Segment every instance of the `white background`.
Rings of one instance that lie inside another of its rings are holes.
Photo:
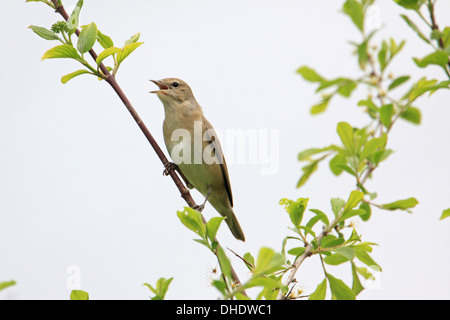
[[[43,4],[8,1],[0,12],[0,28],[2,32],[0,87],[0,281],[17,280],[17,285],[0,292],[1,299],[68,299],[73,284],[89,292],[91,299],[148,299],[150,292],[142,283],[155,284],[159,277],[174,277],[167,299],[216,299],[220,295],[209,283],[217,263],[213,255],[192,239],[194,234],[181,225],[175,213],[186,206],[171,179],[162,175],[163,167],[130,115],[109,86],[93,77],[83,75],[63,86],[59,77],[80,68],[75,61],[59,60],[39,61],[44,52],[57,43],[43,40],[26,28],[31,24],[48,27],[60,17]],[[350,176],[334,177],[324,163],[303,188],[295,189],[302,164],[296,161],[297,152],[338,142],[336,123],[345,120],[356,126],[366,125],[367,117],[355,104],[367,94],[365,89],[355,91],[351,99],[335,98],[324,115],[311,116],[308,109],[321,98],[314,94],[314,87],[294,73],[300,65],[309,65],[328,78],[360,75],[349,41],[360,41],[360,36],[348,17],[340,12],[343,1],[322,0],[318,1],[200,1],[114,1],[84,1],[80,24],[93,22],[119,46],[136,32],[141,32],[142,45],[122,64],[117,80],[165,152],[162,136],[163,107],[157,97],[147,92],[156,88],[147,80],[178,76],[190,84],[207,117],[218,131],[249,129],[279,130],[279,167],[275,175],[261,176],[261,164],[239,164],[228,160],[236,213],[248,239],[245,243],[235,240],[224,226],[217,235],[222,244],[242,255],[249,250],[255,255],[263,245],[280,251],[282,239],[290,233],[288,216],[278,203],[281,198],[310,197],[309,207],[331,213],[329,199],[335,197],[347,198],[355,183]],[[358,222],[358,230],[364,240],[379,243],[371,256],[384,268],[374,287],[359,294],[359,299],[449,299],[450,220],[439,221],[442,210],[450,207],[449,92],[441,91],[416,103],[424,115],[420,127],[399,120],[392,132],[389,144],[396,152],[377,169],[367,186],[378,193],[377,203],[384,203],[415,196],[420,202],[413,214],[375,210],[369,222]],[[405,48],[390,68],[396,76],[410,73],[415,80],[422,76],[445,79],[443,72],[436,67],[419,70],[410,58],[423,56],[431,50],[406,25],[398,15],[405,12],[390,1],[379,1],[376,8],[383,28],[378,36],[408,40]],[[303,264],[296,277],[306,294],[310,294],[324,277],[318,257],[313,257]],[[437,19],[441,27],[450,23],[450,1],[438,0]],[[327,269],[351,286],[350,267],[346,266]],[[243,264],[230,253],[234,266],[243,281],[250,275]],[[203,213],[208,219],[218,214],[208,205]],[[69,13],[76,1],[63,1]],[[195,190],[193,195],[198,203],[203,200]],[[406,13],[417,21],[412,12]]]

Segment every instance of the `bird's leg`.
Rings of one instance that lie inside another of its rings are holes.
[[[208,189],[208,191],[204,201],[203,204],[194,206],[193,209],[196,210],[200,212],[202,212],[208,199],[210,196],[213,190],[212,186],[209,186]]]
[[[172,162],[168,162],[168,163],[164,165],[164,168],[163,175],[167,176],[169,175],[171,170],[176,170],[184,181],[186,185],[190,190],[191,188],[192,190],[193,186],[189,181],[184,175],[176,164]]]

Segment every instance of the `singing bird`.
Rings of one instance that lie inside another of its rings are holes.
[[[195,209],[202,211],[207,200],[224,218],[229,228],[236,239],[245,241],[245,237],[233,210],[233,200],[228,171],[219,140],[213,127],[205,117],[201,107],[196,100],[191,89],[186,82],[175,78],[168,78],[160,80],[151,80],[160,89],[150,92],[156,94],[163,104],[165,111],[165,117],[163,125],[163,136],[168,151],[173,161],[166,169],[177,169],[189,188],[196,188],[205,198],[204,203]],[[189,133],[187,137],[182,133]],[[180,153],[182,158],[180,162]]]

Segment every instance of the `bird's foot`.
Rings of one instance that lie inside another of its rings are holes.
[[[201,204],[203,205],[197,205],[193,207],[193,209],[199,212],[202,212],[203,211],[205,207],[205,203]]]
[[[177,170],[179,171],[178,167],[175,163],[171,162],[169,162],[163,167],[165,168],[163,172],[164,177],[169,175],[171,170]]]
[[[213,189],[210,185],[208,188],[208,192],[204,200],[203,204],[194,206],[193,209],[196,210],[200,212],[202,212],[205,206],[205,205],[209,198],[213,190]]]

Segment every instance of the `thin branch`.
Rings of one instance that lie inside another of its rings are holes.
[[[290,274],[285,282],[285,286],[289,286],[295,279],[295,275],[301,265],[305,259],[313,254],[313,246],[310,242],[305,248],[305,250],[303,254],[299,256],[292,266]],[[381,93],[383,92],[382,82],[383,82],[383,74],[378,74],[374,59],[371,53],[369,53],[369,64],[372,68],[370,75],[371,76],[376,78],[376,86],[378,90],[378,94],[377,96],[381,105],[385,105],[384,97]],[[357,186],[357,190],[361,190],[364,184],[367,180],[371,174],[377,167],[369,165],[369,167],[364,176],[365,177],[360,178],[358,172],[358,168],[355,163],[356,178]],[[341,218],[339,215],[329,226],[322,231],[316,239],[317,243],[320,245],[322,239],[337,225]],[[281,290],[277,294],[277,300],[281,300],[285,299]],[[382,125],[381,120],[378,120],[380,127],[381,125],[380,136],[382,133]],[[363,34],[364,39],[367,40],[366,34]],[[323,272],[326,272],[325,267]]]
[[[429,12],[431,22],[431,26],[432,31],[440,31],[435,18],[434,9],[435,2],[433,2],[429,0],[428,1],[427,7]],[[444,50],[445,49],[445,45],[442,36],[439,36],[437,40],[440,49]],[[449,67],[450,69],[450,61],[449,61],[446,68],[445,69],[446,72],[448,77],[450,78]]]
[[[246,260],[234,251],[231,249],[227,247],[228,250],[232,252],[235,256],[242,260],[246,265],[252,269],[256,268],[255,267],[255,266]]]
[[[111,74],[103,63],[100,63],[99,68],[106,77],[105,81],[110,84],[110,85],[122,101],[147,139],[164,166],[169,164],[168,160],[137,112],[132,105],[116,81],[115,76]],[[196,204],[191,196],[189,191],[182,182],[178,176],[175,170],[169,170],[169,174],[180,192],[181,196],[192,209]],[[58,4],[58,0],[51,0],[57,12],[67,21],[70,18],[62,4]],[[231,266],[232,279],[239,285],[242,285],[233,267]],[[98,56],[94,50],[90,48],[89,53],[95,62]],[[202,220],[206,225],[206,219],[201,214]],[[79,37],[80,32],[78,29],[74,32]],[[240,292],[246,296],[247,296],[244,290]],[[218,243],[217,239],[213,239]],[[219,248],[220,244],[217,245]]]
[[[285,286],[289,286],[292,282],[293,283],[295,279],[295,275],[301,265],[306,258],[312,255],[313,246],[310,242],[305,248],[305,250],[303,254],[299,256],[292,266],[291,271],[288,276],[284,284]],[[328,235],[328,230],[325,230],[321,232],[321,233],[317,238],[317,242],[320,243],[323,237],[325,237],[327,233]],[[283,300],[285,299],[281,290],[280,289],[277,296],[277,300]],[[336,224],[339,221],[335,220],[332,223],[332,225]]]

